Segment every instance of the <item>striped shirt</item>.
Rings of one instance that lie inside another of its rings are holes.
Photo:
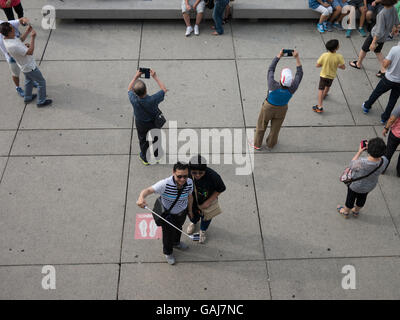
[[[178,194],[178,189],[174,181],[173,176],[160,181],[153,185],[152,187],[156,193],[161,195],[162,205],[163,203],[164,208],[169,209],[174,202]],[[171,211],[171,214],[177,214],[185,210],[188,206],[188,199],[189,195],[193,193],[193,184],[192,180],[188,177],[187,183],[179,199]]]

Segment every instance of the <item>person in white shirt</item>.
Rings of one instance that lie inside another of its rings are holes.
[[[155,193],[160,195],[160,198],[156,201],[156,205],[163,213],[164,218],[178,229],[174,228],[165,222],[161,221],[163,244],[163,252],[168,263],[172,265],[176,263],[173,254],[173,248],[184,250],[189,247],[183,242],[181,242],[181,232],[177,230],[181,230],[187,215],[193,216],[192,206],[193,208],[193,181],[189,177],[189,166],[178,161],[173,168],[173,175],[160,181],[153,185],[141,191],[137,203],[139,207],[144,208],[147,206],[146,197]],[[158,214],[162,213],[158,209]]]
[[[0,50],[3,54],[9,66],[12,76],[13,81],[16,86],[16,90],[18,94],[22,97],[24,97],[24,91],[20,86],[20,79],[19,77],[20,73],[20,69],[15,60],[15,59],[10,56],[5,47],[3,39],[3,35],[0,34]],[[26,18],[20,18],[22,19],[8,21],[9,22],[15,30],[16,36],[16,37],[20,37],[24,39],[27,38],[25,34],[21,36],[19,29],[18,29],[20,25],[27,25],[30,21]],[[0,25],[5,21],[0,20]]]
[[[38,84],[38,94],[37,107],[43,107],[51,104],[52,100],[46,98],[46,82],[37,66],[33,56],[35,45],[36,33],[30,25],[24,36],[31,34],[31,41],[29,45],[24,45],[23,40],[24,42],[25,38],[19,39],[21,38],[16,37],[16,31],[9,22],[3,22],[1,25],[1,29],[0,33],[4,36],[4,44],[7,51],[12,58],[14,58],[21,70],[25,76],[25,89],[24,102],[28,103],[32,101],[36,98],[36,94],[32,94],[33,87],[35,80]]]

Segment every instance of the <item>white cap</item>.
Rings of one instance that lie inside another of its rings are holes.
[[[280,81],[282,85],[286,87],[290,87],[292,83],[293,79],[292,72],[289,68],[284,68],[281,73],[281,77]]]

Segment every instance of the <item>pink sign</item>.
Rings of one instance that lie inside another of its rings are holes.
[[[135,238],[136,239],[158,239],[162,238],[162,229],[155,224],[152,214],[146,213],[142,214],[136,214]]]

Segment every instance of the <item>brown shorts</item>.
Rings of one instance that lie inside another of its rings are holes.
[[[333,79],[331,79],[320,77],[320,80],[318,89],[320,90],[324,90],[326,86],[327,87],[331,87],[332,83],[333,83]]]

